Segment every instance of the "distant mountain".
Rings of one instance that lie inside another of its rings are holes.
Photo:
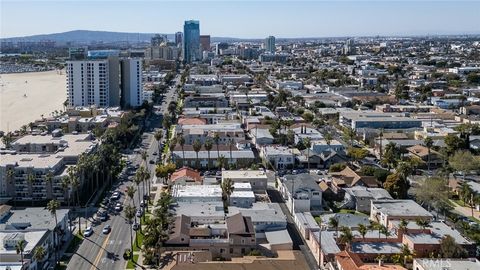
[[[75,43],[83,43],[102,42],[107,43],[128,41],[133,42],[149,42],[151,37],[156,33],[129,33],[119,32],[99,31],[79,30],[75,30],[66,32],[28,36],[22,37],[2,38],[2,41],[10,41],[14,42],[21,41],[34,41],[51,40],[60,43],[72,42]],[[166,36],[170,39],[174,37],[171,33]]]
[[[50,40],[61,44],[68,42],[87,44],[98,42],[108,43],[123,42],[127,41],[132,43],[139,42],[150,42],[151,37],[155,35],[155,34],[166,35],[168,39],[173,41],[176,35],[172,34],[148,33],[135,33],[119,32],[101,31],[79,30],[75,30],[66,32],[18,37],[6,38],[2,38],[1,41],[8,41],[12,42],[25,41],[39,41]],[[224,37],[212,37],[211,42],[219,42],[238,41],[242,39]]]

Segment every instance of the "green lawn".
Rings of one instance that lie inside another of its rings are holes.
[[[138,248],[141,247],[142,247],[144,236],[143,234],[138,231],[136,233],[136,240],[134,239],[135,240],[133,241],[138,241],[138,245],[139,247],[137,247],[136,242],[134,242],[133,246],[133,250],[135,251],[139,251],[142,249]]]
[[[463,207],[469,207],[469,206],[465,204],[462,200],[454,200],[452,199],[450,200],[457,204]]]
[[[127,267],[125,268],[130,269],[135,269],[136,265],[137,260],[138,262],[139,255],[137,254],[135,255],[134,253],[133,258],[133,263],[132,260],[128,260]]]
[[[70,242],[70,243],[66,251],[66,253],[74,253],[83,240],[83,236],[79,235],[81,234],[76,234]]]
[[[362,216],[368,216],[364,213],[358,212],[354,210],[346,209],[341,209],[340,208],[339,213],[344,213],[345,215],[345,213],[357,215]]]

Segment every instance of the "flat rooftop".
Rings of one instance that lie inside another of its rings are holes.
[[[261,170],[225,170],[223,171],[222,172],[222,177],[223,179],[228,178],[232,179],[232,180],[240,178],[245,179],[254,178],[252,179],[263,178],[267,179],[267,175],[266,175],[265,171]]]
[[[36,207],[27,207],[27,208],[11,210],[11,214],[0,221],[0,227],[4,226],[8,229],[9,228],[14,228],[20,230],[26,229],[33,230],[42,230],[46,229],[53,230],[56,226],[55,219],[51,214],[46,208]],[[56,213],[57,215],[57,219],[60,221],[68,214],[69,210],[67,209],[57,209]]]
[[[184,185],[186,186],[178,185],[174,185],[172,189],[172,195],[174,198],[191,197],[218,197],[222,198],[222,190],[220,186],[218,185]]]
[[[356,253],[373,254],[396,254],[401,253],[402,247],[402,243],[398,243],[378,242],[353,242],[351,248],[352,252]]]
[[[395,216],[416,217],[414,216],[421,217],[433,217],[433,215],[414,201],[412,200],[372,200],[372,204],[378,211],[390,216]]]
[[[0,231],[0,242],[4,243],[3,242],[5,238],[8,238],[15,234],[22,235],[23,239],[26,241],[26,245],[24,249],[24,253],[26,254],[30,253],[37,244],[44,236],[47,232],[47,230],[38,230],[36,231],[28,231],[24,232],[18,231]],[[17,254],[16,251],[15,246],[11,247],[6,247],[2,244],[1,246],[0,244],[0,255],[5,254],[3,255],[10,254]],[[3,263],[3,258],[2,261]]]
[[[15,165],[20,168],[28,168],[33,167],[39,169],[55,168],[58,164],[62,162],[62,157],[55,154],[50,155],[48,154],[17,154],[13,155],[11,154],[1,155],[0,166],[4,167],[8,165]]]

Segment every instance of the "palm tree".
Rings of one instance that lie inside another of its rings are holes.
[[[219,147],[220,137],[218,132],[215,132],[214,137],[214,141],[216,145],[217,151],[217,159],[221,158],[220,157],[219,151]]]
[[[225,178],[227,179],[224,179],[221,185],[223,195],[226,202],[228,204],[230,197],[230,196],[234,190],[234,185],[233,181],[229,178]]]
[[[155,138],[157,142],[158,149],[158,153],[160,156],[161,158],[161,146],[160,142],[163,136],[163,132],[160,130],[158,130],[154,135]]]
[[[358,226],[358,230],[361,235],[363,240],[365,241],[365,235],[366,235],[368,230],[367,226],[366,226],[363,224],[359,224]]]
[[[32,204],[33,202],[33,183],[35,180],[35,174],[34,176],[33,172],[30,172],[27,176],[27,180],[29,184],[30,188],[30,193],[32,197]]]
[[[414,251],[413,253],[408,246],[409,245],[403,244],[401,251],[401,255],[403,259],[403,266],[405,267],[407,263],[407,261],[412,259],[414,255]]]
[[[236,145],[234,140],[232,139],[230,139],[229,142],[230,159],[230,164],[233,165],[234,163],[233,161],[232,148]]]
[[[306,147],[307,151],[307,167],[309,171],[310,169],[310,154],[309,156],[310,152],[311,144],[311,139],[307,137],[303,139],[303,145]]]
[[[34,248],[33,253],[33,257],[37,262],[40,266],[40,262],[41,262],[44,260],[46,253],[45,248],[42,246],[38,246]],[[36,268],[39,269],[41,269],[41,267]],[[43,263],[41,264],[42,266],[43,264]]]
[[[173,152],[177,143],[177,139],[178,138],[174,137],[170,140],[169,146],[170,154],[170,158],[171,160],[173,156]]]
[[[218,167],[221,171],[222,170],[225,164],[225,158],[222,154],[222,156],[218,157],[217,162]]]
[[[409,221],[404,219],[401,219],[400,224],[399,222],[399,227],[400,231],[404,232],[405,233],[409,232],[408,231],[408,227]]]
[[[345,248],[350,251],[350,247],[354,237],[350,228],[343,226],[341,230],[341,234],[339,238],[340,243],[345,245]]]
[[[14,179],[15,173],[13,169],[11,168],[7,170],[6,176],[8,179],[9,184],[14,185],[15,185],[15,183]]]
[[[338,220],[334,217],[331,217],[328,222],[328,225],[331,227],[335,228],[336,234],[338,237],[338,228],[339,224]]]
[[[201,150],[202,146],[201,142],[197,139],[198,140],[195,140],[193,144],[193,148],[196,153],[196,168],[199,169],[200,169],[200,164],[198,158],[199,151]]]
[[[213,146],[213,144],[210,138],[207,138],[204,144],[205,150],[207,151],[208,155],[207,170],[210,170],[210,152]]]
[[[135,184],[137,185],[138,195],[138,204],[139,206],[141,202],[140,195],[140,185],[143,181],[143,176],[142,169],[138,169],[136,173],[134,179]],[[142,166],[141,168],[143,168]]]
[[[79,195],[80,189],[79,191],[80,185],[80,183],[77,175],[78,169],[77,171],[76,167],[70,167],[67,169],[67,173],[69,178],[69,182],[72,187],[73,190],[75,190],[77,205],[79,208],[80,206],[80,202]],[[81,215],[78,215],[79,232],[81,235]]]
[[[385,235],[385,239],[387,239],[391,234],[387,227],[383,225],[380,225],[379,228],[379,233],[383,234]]]
[[[133,253],[133,222],[132,222],[136,215],[136,209],[134,206],[128,205],[124,208],[125,217],[128,221],[131,227],[130,230],[131,246],[131,250]],[[136,239],[137,243],[136,241],[138,247],[138,240]],[[133,260],[133,256],[129,257]]]
[[[134,207],[135,207],[134,196],[136,191],[135,187],[131,186],[128,186],[126,189],[127,196],[131,199],[133,206]]]
[[[429,177],[430,175],[430,163],[431,153],[431,149],[433,145],[433,141],[432,138],[428,137],[427,136],[424,140],[424,143],[428,150],[427,163],[427,168]]]
[[[16,249],[16,253],[21,255],[21,264],[23,268],[24,258],[24,249],[26,245],[26,241],[22,239],[23,240],[18,241],[15,247]]]
[[[70,181],[68,176],[66,176],[61,179],[61,186],[64,192],[65,196],[65,200],[67,203],[67,207],[69,208],[70,206],[70,202],[68,190],[70,185]]]
[[[349,145],[349,146],[353,146],[353,142],[355,139],[357,134],[355,129],[349,127],[344,130],[344,137]]]
[[[324,137],[325,140],[327,145],[330,147],[331,141],[333,140],[333,136],[332,135],[330,132],[327,132]]]
[[[147,164],[147,161],[148,155],[146,151],[142,151],[141,153],[141,157],[145,164]]]
[[[60,203],[59,202],[55,200],[48,201],[47,208],[51,214],[55,218],[55,222],[56,226],[58,225],[57,214],[56,212],[59,207],[60,207]],[[55,257],[55,263],[57,263],[57,251],[56,253],[58,242],[59,242],[58,239],[57,229],[55,226],[54,233],[54,247],[55,253],[54,251]]]
[[[416,220],[416,224],[424,230],[425,230],[425,228],[429,226],[430,222],[429,221],[425,219],[420,219],[420,218]]]
[[[183,135],[181,135],[178,140],[179,143],[182,149],[182,166],[186,165],[185,164],[185,151],[184,153],[185,137],[184,139]]]
[[[52,194],[53,189],[52,185],[53,177],[53,172],[49,170],[45,176],[45,178],[46,184],[47,182],[50,187],[50,191]]]

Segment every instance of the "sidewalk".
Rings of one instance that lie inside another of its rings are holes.
[[[460,214],[467,217],[471,217],[472,216],[472,212],[470,207],[465,207],[460,205],[454,201],[452,200],[449,201],[454,205],[454,211],[455,211]],[[475,218],[480,220],[480,212],[475,209],[473,209],[473,215]]]

